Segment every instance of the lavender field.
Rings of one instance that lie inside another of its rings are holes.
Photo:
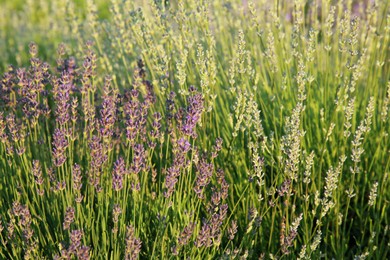
[[[390,0],[296,0],[292,1],[196,0],[52,0],[0,1],[0,259],[380,259],[390,259],[390,115]]]

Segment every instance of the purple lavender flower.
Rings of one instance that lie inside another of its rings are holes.
[[[221,192],[220,192],[214,187],[212,187],[212,190],[211,201],[213,205],[213,208],[219,207],[217,206],[220,204],[221,200]]]
[[[5,144],[8,140],[6,133],[6,125],[4,119],[3,113],[4,112],[0,111],[0,141]]]
[[[281,221],[280,228],[280,234],[279,236],[280,244],[283,249],[284,252],[287,249],[285,245],[285,238],[286,222],[285,217],[284,215]]]
[[[118,222],[119,215],[122,213],[122,210],[119,204],[115,204],[113,208],[113,222],[116,223]]]
[[[66,186],[66,182],[64,181],[57,181],[56,186],[56,191],[60,191],[65,190]]]
[[[117,232],[118,234],[118,223],[120,214],[122,214],[122,210],[119,204],[115,204],[112,211],[112,220],[114,224],[114,227],[112,228],[112,232],[116,234]]]
[[[113,127],[115,123],[116,119],[116,101],[114,97],[109,95],[110,93],[110,88],[111,80],[110,76],[105,78],[104,93],[102,105],[102,108],[100,112],[101,117],[100,122],[100,133],[102,134],[103,138],[103,139],[107,139],[111,137],[113,134]]]
[[[80,191],[82,187],[82,178],[81,169],[79,165],[78,164],[74,164],[73,169],[72,167],[72,172],[73,188],[78,191]]]
[[[33,164],[32,171],[33,175],[35,178],[35,182],[38,186],[37,191],[38,195],[42,196],[44,194],[44,190],[41,188],[40,187],[43,183],[44,181],[42,176],[42,172],[39,161],[37,160],[33,160]]]
[[[72,230],[70,233],[70,244],[68,249],[61,250],[61,254],[63,258],[71,259],[73,255],[79,259],[86,259],[84,260],[90,259],[90,255],[89,253],[90,249],[88,246],[82,245],[81,246],[81,242],[84,232],[81,230]]]
[[[139,108],[139,101],[136,99],[132,99],[127,102],[124,107],[124,111],[127,119],[126,122],[126,135],[128,140],[132,145],[135,141],[136,137],[139,132],[140,128],[140,122],[141,112]],[[134,91],[131,93],[137,93],[138,96],[138,91]]]
[[[77,256],[79,260],[88,260],[90,259],[90,255],[89,250],[90,252],[90,247],[84,245],[80,247],[77,252]]]
[[[153,128],[150,132],[150,134],[151,138],[156,139],[160,139],[161,135],[160,129],[161,127],[161,122],[160,124],[161,118],[161,114],[157,112],[153,114],[154,122],[153,120],[152,127]]]
[[[72,207],[68,207],[66,210],[65,216],[63,224],[63,229],[66,230],[70,228],[71,223],[75,222],[74,221],[75,213],[75,209]]]
[[[73,168],[72,169],[72,173],[73,189],[75,190],[76,196],[75,200],[77,203],[81,203],[83,196],[81,193],[82,183],[82,175],[80,166],[78,164],[74,164]]]
[[[72,254],[71,250],[65,248],[61,250],[61,258],[58,259],[71,259],[72,255]]]
[[[75,250],[74,251],[72,250],[75,254],[77,251],[77,250],[81,245],[81,240],[83,235],[83,231],[81,230],[72,230],[70,234],[71,247]]]
[[[21,205],[18,201],[14,201],[13,203],[12,212],[14,216],[19,217],[19,223],[22,230],[22,233],[25,240],[28,241],[32,238],[33,234],[33,230],[31,227],[32,220],[30,212],[27,206],[23,205]],[[10,226],[12,227],[8,227],[8,232],[12,237],[14,225]]]
[[[198,173],[196,177],[196,180],[194,190],[196,193],[199,199],[203,199],[204,197],[203,192],[203,188],[209,184],[214,168],[213,164],[209,163],[207,163],[205,159],[201,159],[197,166]]]
[[[65,151],[68,145],[68,142],[63,131],[57,128],[54,132],[53,139],[53,153],[52,151],[53,157],[53,162],[55,166],[60,167],[66,160],[66,158]]]
[[[189,142],[183,138],[180,138],[176,143],[173,139],[173,141],[174,158],[172,166],[168,168],[165,181],[165,186],[167,189],[164,193],[165,198],[166,197],[170,197],[173,193],[175,189],[175,185],[177,182],[180,175],[181,168],[185,168],[186,164],[187,166],[187,162],[185,159],[186,155],[191,148],[191,146]],[[171,138],[174,139],[176,138]]]
[[[291,185],[291,181],[290,179],[286,179],[282,184],[280,188],[278,189],[278,193],[281,197],[288,193]]]
[[[22,205],[19,203],[21,202],[15,201],[12,204],[12,213],[16,216],[20,216],[22,211]]]
[[[217,168],[216,174],[217,182],[220,186],[220,191],[221,197],[224,201],[226,199],[228,195],[229,185],[225,178],[225,175],[223,170],[219,168],[218,170]]]
[[[18,127],[16,123],[16,119],[14,114],[10,113],[11,114],[8,114],[6,118],[6,122],[9,134],[10,137],[12,141],[16,143],[17,142],[21,139],[21,135],[18,130]]]
[[[180,153],[186,153],[190,150],[191,146],[189,142],[185,139],[184,138],[180,138],[177,143],[179,147]]]
[[[100,180],[101,168],[106,161],[107,159],[107,155],[103,153],[103,146],[99,137],[93,135],[92,139],[89,144],[90,152],[91,156],[90,171],[90,181],[93,186],[98,187]]]
[[[7,237],[10,241],[11,240],[13,239],[15,235],[14,230],[15,232],[15,226],[14,222],[16,221],[14,219],[11,215],[11,219],[8,223],[7,226],[7,233],[8,231]]]
[[[87,82],[89,78],[90,78],[96,75],[96,70],[95,72],[96,67],[97,57],[95,53],[94,53],[92,49],[93,43],[92,41],[87,41],[86,44],[86,54],[84,58],[83,65],[84,70],[82,75],[83,79],[83,82]],[[89,85],[90,89],[94,92],[95,92],[94,86],[93,85]]]
[[[33,161],[32,169],[33,175],[35,178],[35,182],[39,185],[41,185],[43,183],[42,172],[40,164],[38,160],[33,160]]]
[[[116,109],[114,99],[111,97],[106,97],[103,101],[102,105],[102,109],[100,112],[101,117],[100,122],[101,129],[100,131],[103,137],[108,137],[112,136],[113,132],[112,127],[114,124],[116,119],[115,118],[115,111]]]
[[[135,144],[133,150],[134,152],[133,159],[131,167],[131,172],[135,174],[137,174],[143,170],[144,170],[145,166],[145,162],[146,158],[145,149],[142,144]]]
[[[77,120],[78,113],[77,111],[78,105],[78,101],[77,97],[73,97],[72,99],[71,108],[71,121],[75,124]]]
[[[211,218],[210,225],[210,235],[212,238],[214,244],[217,245],[220,243],[222,234],[221,233],[221,227],[226,217],[228,208],[227,204],[222,204],[219,210],[219,213],[213,213]]]
[[[37,94],[43,90],[43,74],[40,68],[40,64],[37,64],[36,67],[32,67],[28,75],[25,69],[18,69],[17,71],[18,83],[19,87],[18,92],[21,97],[18,101],[18,103],[22,108],[24,115],[29,119],[30,119],[32,124],[36,125],[39,115],[39,111],[38,107],[39,105],[38,100],[38,96]]]
[[[116,191],[120,191],[123,187],[123,176],[128,172],[126,172],[124,159],[121,157],[115,162],[112,175],[112,179],[113,177],[112,183],[113,189]]]
[[[130,260],[137,259],[139,254],[141,250],[142,242],[141,240],[136,238],[135,236],[135,232],[134,227],[130,225],[131,226],[127,226],[126,237],[125,255],[125,259],[128,260]]]
[[[7,72],[4,73],[2,78],[0,82],[0,101],[4,102],[7,106],[12,107],[16,105],[12,99],[10,95],[13,90],[13,89],[16,84],[16,72],[15,68],[11,65],[9,66],[8,67]]]
[[[221,237],[221,233],[220,228],[222,224],[222,221],[220,220],[220,216],[218,213],[214,213],[211,218],[210,225],[210,235],[213,239],[214,244],[215,243],[217,243],[220,241]]]
[[[188,135],[194,138],[196,138],[195,128],[198,121],[200,120],[202,111],[203,111],[203,98],[201,93],[197,93],[195,88],[191,87],[190,88],[190,92],[195,93],[195,94],[192,95],[188,97],[187,102],[188,102],[187,113],[184,123],[182,126],[182,130],[184,134]]]
[[[235,235],[237,232],[237,221],[235,220],[234,219],[231,223],[230,227],[228,229],[228,236],[229,240],[233,240],[235,236]]]
[[[30,42],[29,45],[29,53],[33,58],[36,57],[36,56],[38,52],[38,47],[34,42]]]
[[[228,204],[225,204],[221,205],[219,212],[220,212],[219,215],[221,223],[226,217],[227,216]]]
[[[39,106],[38,93],[42,92],[46,83],[48,82],[49,73],[48,72],[48,67],[47,63],[43,63],[39,59],[35,57],[37,53],[37,47],[34,43],[30,43],[30,55],[32,56],[30,60],[31,65],[28,71],[25,69],[18,69],[16,73],[17,74],[18,82],[19,89],[17,91],[21,98],[18,100],[18,104],[22,107],[22,110],[26,116],[30,121],[32,125],[36,125],[38,120],[39,115],[39,111],[38,106]]]
[[[188,224],[180,234],[178,239],[178,243],[180,246],[184,246],[184,245],[188,244],[189,240],[191,237],[193,233],[195,225],[192,222]]]
[[[167,190],[164,192],[164,196],[168,198],[169,197],[172,195],[175,190],[175,186],[178,180],[178,176],[180,175],[180,169],[177,167],[173,166],[169,168],[168,168],[165,180],[165,186]]]
[[[84,99],[82,103],[83,111],[85,116],[84,117],[85,125],[84,134],[90,137],[92,132],[97,129],[98,124],[98,120],[95,117],[95,107],[91,105],[88,101],[88,99]]]
[[[68,57],[70,58],[66,59],[64,65],[65,65],[64,70],[68,72],[72,77],[74,76],[77,68],[76,63],[76,59],[73,57]]]
[[[213,146],[212,157],[211,155],[212,159],[213,159],[217,157],[219,152],[219,150],[220,152],[222,148],[222,144],[223,142],[222,138],[217,138],[216,141],[214,148]]]
[[[63,72],[61,76],[61,78],[54,80],[53,85],[53,92],[57,107],[56,112],[56,121],[61,125],[63,125],[67,123],[70,119],[70,113],[69,115],[70,106],[69,102],[70,98],[70,92],[74,87],[71,75],[67,72]]]
[[[199,248],[200,247],[204,246],[205,247],[211,247],[213,243],[212,240],[211,232],[211,228],[209,224],[205,221],[203,221],[203,223],[195,242],[195,246]]]

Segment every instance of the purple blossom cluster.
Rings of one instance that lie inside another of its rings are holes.
[[[100,133],[102,136],[103,140],[110,140],[114,132],[113,128],[116,121],[116,100],[114,96],[110,95],[111,89],[111,80],[113,80],[109,77],[106,77],[104,87],[104,92],[103,99],[100,112]]]
[[[75,209],[72,207],[68,207],[66,210],[63,225],[63,229],[65,230],[69,229],[71,224],[74,222],[75,216]]]
[[[54,132],[53,139],[53,153],[52,151],[53,157],[53,164],[58,167],[59,167],[64,164],[67,158],[65,153],[68,146],[68,141],[63,130],[57,128]]]
[[[114,191],[120,191],[123,187],[123,179],[127,173],[125,164],[124,159],[121,157],[115,162],[112,175],[112,186]]]
[[[84,260],[89,260],[90,258],[90,248],[87,246],[81,244],[84,233],[82,230],[72,230],[69,235],[70,239],[70,245],[62,250],[61,251],[61,256],[60,258],[57,254],[54,258],[55,259],[72,259],[74,255],[77,259]]]
[[[70,94],[74,87],[73,84],[71,75],[67,72],[64,71],[59,79],[54,80],[53,84],[53,88],[52,92],[57,106],[55,114],[56,114],[56,120],[60,126],[67,124],[70,119],[70,108],[71,106],[69,102],[70,98]]]
[[[280,197],[283,197],[284,195],[289,193],[290,191],[291,184],[291,180],[290,179],[286,179],[282,184],[278,190],[278,193]]]
[[[176,143],[176,148],[174,148],[174,158],[172,166],[168,168],[166,174],[165,183],[166,191],[164,192],[164,196],[166,197],[170,197],[173,193],[175,190],[175,186],[177,182],[180,175],[182,169],[186,167],[188,163],[186,159],[186,154],[190,151],[191,147],[190,143],[184,138],[180,138]]]
[[[14,114],[11,113],[6,116],[6,124],[7,126],[10,139],[15,143],[16,143],[23,139],[23,138],[22,134],[20,130],[20,126],[16,123],[16,119]]]
[[[30,205],[37,206],[48,200],[63,218],[52,225],[59,233],[49,239],[61,244],[61,248],[54,254],[54,259],[88,259],[94,255],[95,240],[92,248],[82,244],[91,240],[78,225],[89,224],[88,231],[93,221],[108,221],[96,229],[100,232],[112,231],[114,238],[122,241],[120,256],[126,259],[136,259],[140,256],[144,235],[132,225],[123,228],[136,211],[142,211],[151,206],[149,201],[140,202],[140,198],[145,199],[148,194],[129,194],[144,188],[152,190],[151,197],[154,201],[166,201],[169,208],[174,208],[176,186],[182,176],[195,186],[187,192],[203,205],[198,216],[194,217],[177,237],[177,244],[173,251],[177,253],[194,244],[198,247],[218,246],[222,240],[222,225],[226,219],[228,207],[226,201],[229,186],[222,170],[214,170],[214,160],[222,148],[222,139],[218,138],[210,153],[200,159],[196,129],[201,119],[204,102],[202,93],[191,87],[186,107],[175,109],[175,92],[169,93],[166,103],[167,113],[158,113],[153,105],[158,101],[152,85],[146,78],[144,64],[139,62],[132,88],[121,95],[109,76],[103,82],[97,79],[96,67],[97,59],[89,41],[82,66],[78,67],[74,58],[65,58],[65,48],[62,44],[58,50],[57,73],[50,74],[47,65],[36,58],[37,45],[30,45],[31,68],[12,71],[5,75],[2,81],[0,102],[7,104],[7,109],[0,111],[0,144],[6,148],[6,159],[12,161],[15,152],[21,158],[22,164],[31,174],[18,190],[25,191],[31,183],[35,190],[32,197],[39,199]],[[14,239],[19,230],[23,230],[24,241],[34,241],[33,225],[40,225],[41,218],[33,219],[27,207],[15,201],[10,219],[6,225],[8,242]],[[168,214],[158,214],[160,222],[167,222]],[[98,95],[97,82],[103,84],[102,95]],[[228,236],[233,237],[237,230],[233,224]],[[34,253],[33,242],[24,252]],[[19,118],[19,109],[26,118]],[[104,214],[96,214],[98,210],[103,210]],[[146,89],[146,95],[142,94],[142,88]],[[0,221],[0,230],[4,228]],[[189,174],[196,171],[196,176]],[[201,224],[197,218],[202,218]],[[52,159],[47,163],[46,158]]]
[[[213,213],[211,217],[211,219],[208,224],[204,223],[204,226],[208,225],[208,229],[209,233],[206,234],[209,236],[208,238],[202,237],[200,233],[197,238],[197,244],[196,244],[199,248],[199,245],[198,240],[207,239],[205,240],[209,242],[210,238],[214,245],[219,245],[221,241],[222,233],[221,234],[221,229],[223,222],[226,218],[227,214],[228,206],[227,204],[222,204],[219,209],[219,212]],[[208,246],[206,245],[212,246],[208,244],[203,245]]]
[[[139,127],[139,116],[140,112],[139,111],[137,102],[131,100],[126,104],[125,111],[128,117],[127,121],[126,122],[126,134],[127,138],[131,145],[132,144],[133,144],[137,136],[138,131]]]
[[[228,208],[228,204],[224,203],[226,200],[228,195],[227,191],[229,186],[225,178],[224,172],[219,168],[216,172],[216,184],[211,187],[211,196],[206,208],[209,216],[208,218],[203,220],[201,229],[199,232],[195,242],[195,247],[210,247],[214,245],[217,246],[221,243],[222,235],[222,225],[227,218]],[[194,190],[198,197],[200,199],[204,200],[206,197],[204,192],[196,192],[199,191],[203,191],[203,188],[211,182],[211,176],[214,170],[203,159],[198,163],[203,165],[203,169],[200,171],[204,171],[203,175],[198,173]],[[233,229],[229,231],[228,229],[229,237],[233,237],[232,240],[237,230],[234,231],[234,223],[233,225]],[[207,182],[202,178],[208,178]]]
[[[137,144],[133,146],[133,158],[130,170],[130,172],[134,174],[138,174],[145,169],[146,164],[146,152],[144,146],[141,144]]]
[[[197,168],[197,174],[195,183],[194,190],[200,200],[204,198],[203,189],[210,183],[213,173],[214,169],[214,165],[210,163],[208,163],[206,159],[202,158],[196,166]]]
[[[79,105],[78,98],[76,97],[72,97],[71,108],[71,120],[74,126],[76,123],[78,118],[78,114],[77,109]]]
[[[203,223],[200,231],[199,232],[195,242],[195,246],[199,248],[200,247],[211,247],[213,244],[211,233],[211,227],[205,220],[204,223]]]
[[[50,81],[49,65],[36,57],[37,51],[37,44],[31,43],[29,47],[31,57],[30,61],[31,65],[29,69],[27,70],[23,68],[16,70],[15,78],[9,77],[10,83],[10,90],[15,86],[12,84],[16,84],[20,87],[18,89],[18,93],[22,98],[16,103],[12,103],[21,107],[24,114],[30,121],[32,125],[36,125],[38,121],[39,115],[47,115],[47,112],[50,110],[46,104],[40,104],[38,96],[45,93],[45,85],[49,83]],[[12,102],[12,99],[9,100]]]
[[[231,224],[228,229],[228,236],[229,240],[233,240],[234,239],[237,232],[238,227],[237,225],[237,221],[235,220],[234,219],[231,223]]]
[[[81,189],[83,185],[82,182],[82,175],[80,165],[76,164],[75,163],[72,169],[72,174],[73,188],[75,192],[75,202],[77,203],[81,203],[83,196],[81,193]]]
[[[34,233],[34,232],[31,225],[32,225],[32,218],[30,212],[30,211],[27,206],[21,204],[17,201],[14,201],[12,207],[12,214],[17,217],[19,218],[19,222],[25,241],[29,241],[32,237]],[[13,230],[12,233],[9,226],[9,233],[12,234]]]
[[[39,73],[37,68],[39,67],[39,60],[34,58],[30,59],[33,63],[32,70],[35,72],[31,74],[32,78],[28,76],[28,74],[25,69],[18,69],[16,73],[18,81],[18,84],[20,87],[19,91],[20,95],[24,97],[20,100],[19,104],[22,108],[22,110],[27,118],[32,119],[32,118],[36,119],[37,115],[38,109],[37,95],[39,92],[39,88],[40,84],[37,82],[41,82],[42,73]],[[34,84],[35,81],[38,84]],[[36,124],[36,120],[35,120],[34,124]]]
[[[114,226],[112,230],[113,233],[117,233],[118,231],[118,225],[119,217],[122,213],[122,210],[119,204],[115,204],[112,211],[112,220],[114,224]]]
[[[94,135],[90,141],[89,144],[90,152],[90,156],[91,160],[90,165],[89,180],[92,185],[99,190],[100,178],[103,164],[107,161],[108,158],[106,154],[103,149],[104,148],[100,138],[98,136]]]
[[[189,242],[193,233],[195,225],[191,222],[186,226],[180,234],[178,238],[178,245],[181,246],[187,245]]]
[[[192,137],[196,139],[197,135],[195,131],[195,128],[198,122],[201,118],[201,115],[203,111],[203,104],[204,102],[202,94],[197,92],[196,88],[192,87],[191,85],[190,90],[191,95],[189,96],[187,100],[188,106],[186,110],[186,115],[182,128],[183,133]]]
[[[97,56],[93,50],[92,48],[94,44],[92,41],[87,41],[86,46],[86,51],[84,59],[82,66],[83,67],[82,78],[82,86],[81,92],[86,94],[88,91],[95,92],[96,90],[96,85],[92,84],[89,80],[93,77],[96,76],[97,58]]]
[[[135,231],[133,226],[129,225],[126,229],[125,250],[125,258],[126,260],[130,260],[137,259],[139,254],[141,250],[142,242],[141,240],[136,238],[135,235]]]
[[[162,117],[160,113],[158,112],[157,112],[153,114],[153,117],[152,130],[150,130],[150,136],[152,140],[151,141],[149,144],[150,147],[154,149],[156,145],[156,139],[159,143],[163,137],[163,135],[161,131],[161,121]]]
[[[199,248],[202,247],[210,247],[214,245],[218,246],[221,242],[222,235],[222,231],[221,229],[223,222],[226,218],[227,214],[228,206],[227,204],[222,204],[218,212],[213,213],[210,220],[203,220],[202,226],[199,232],[195,242],[195,246]]]
[[[126,133],[127,139],[130,145],[134,145],[137,137],[138,137],[144,142],[146,141],[146,137],[147,133],[146,128],[148,113],[151,104],[151,101],[147,98],[142,102],[139,101],[139,90],[134,89],[129,91],[125,94],[125,99],[129,100],[124,104],[124,111],[126,119]]]
[[[211,153],[211,158],[213,159],[217,157],[219,152],[222,150],[222,146],[223,142],[222,138],[217,138],[215,142],[215,145],[213,146],[212,155]]]
[[[4,143],[8,142],[8,140],[6,132],[6,124],[4,118],[4,114],[1,110],[0,113],[0,139],[1,143],[6,144]]]
[[[35,178],[35,182],[37,185],[37,194],[41,196],[44,194],[44,190],[42,186],[42,185],[44,181],[42,174],[42,170],[40,164],[38,160],[34,160],[32,166],[32,171],[33,175]]]

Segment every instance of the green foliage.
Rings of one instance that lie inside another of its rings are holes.
[[[0,88],[0,259],[71,257],[82,259],[184,258],[201,259],[280,259],[356,258],[385,259],[389,256],[389,201],[390,143],[389,131],[390,81],[389,74],[390,18],[389,1],[286,1],[183,1],[91,1],[4,1],[0,10],[0,70],[3,74]]]

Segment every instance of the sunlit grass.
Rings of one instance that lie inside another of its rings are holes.
[[[330,258],[385,259],[389,254],[389,197],[388,175],[390,168],[389,118],[390,92],[389,70],[390,18],[388,1],[296,1],[292,2],[244,1],[179,1],[171,4],[159,1],[126,1],[112,0],[108,8],[102,2],[44,1],[29,3],[25,6],[6,4],[2,12],[0,39],[2,81],[0,91],[0,257],[7,259],[31,258],[128,259],[140,258],[247,259],[309,259]]]

